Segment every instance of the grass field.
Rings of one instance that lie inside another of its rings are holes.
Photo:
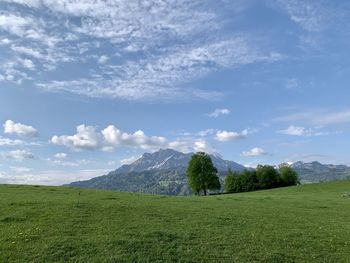
[[[339,181],[334,183],[307,185],[248,193],[205,197],[181,197],[159,196],[52,187],[0,185],[0,262],[166,262],[350,262],[350,198],[342,195],[350,190],[350,181]]]

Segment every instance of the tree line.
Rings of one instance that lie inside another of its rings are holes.
[[[229,171],[225,179],[224,190],[226,193],[230,193],[247,192],[256,190],[269,189],[273,188],[290,186],[299,184],[298,175],[294,169],[287,165],[283,164],[276,168],[269,165],[259,165],[256,169],[252,170],[245,170],[242,172],[235,172]]]
[[[255,170],[245,170],[241,172],[234,172],[229,170],[224,182],[224,189],[225,193],[230,193],[247,192],[257,190],[296,185],[299,184],[298,174],[288,165],[284,164],[279,166],[278,168],[268,165],[259,165]],[[213,164],[209,155],[203,152],[198,152],[193,155],[189,163],[186,174],[188,179],[189,184],[195,194],[200,195],[200,194],[207,195],[208,190],[220,190],[221,186],[217,169]]]

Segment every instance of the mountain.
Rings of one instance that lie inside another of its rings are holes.
[[[155,170],[176,170],[184,172],[187,168],[189,162],[193,154],[194,153],[184,153],[170,149],[160,149],[159,151],[152,153],[144,153],[139,159],[128,165],[124,165],[119,168],[114,172],[119,173],[139,172]],[[223,160],[220,156],[216,155],[210,155],[214,165],[219,171],[225,172],[229,169],[236,171],[241,171],[245,169],[245,167],[239,164],[232,161]]]
[[[299,161],[299,162],[294,163],[290,166],[298,173],[302,183],[315,183],[319,182],[332,181],[344,179],[350,179],[350,167],[344,165],[322,164],[316,161],[312,162],[303,162]]]
[[[145,153],[137,160],[130,164],[124,165],[114,171],[102,176],[93,178],[89,180],[74,182],[67,186],[123,191],[175,195],[186,195],[192,193],[187,182],[186,174],[187,165],[194,153],[184,153],[170,149],[162,149],[153,153]],[[219,155],[210,155],[214,165],[217,168],[222,180],[228,169],[235,171],[243,171],[245,167],[235,162],[224,160]]]
[[[191,193],[190,189],[187,182],[186,171],[188,163],[194,153],[184,153],[169,149],[162,149],[153,153],[145,153],[137,160],[130,164],[124,165],[117,169],[105,175],[93,178],[89,180],[74,182],[67,186],[102,189],[119,191],[136,192],[173,195],[187,195]],[[314,183],[346,179],[350,179],[350,167],[343,165],[322,164],[318,162],[297,162],[290,165],[298,173],[302,183]],[[245,167],[235,162],[224,160],[219,155],[210,155],[214,165],[218,169],[221,182],[223,182],[224,178],[228,169],[235,171],[243,171]]]

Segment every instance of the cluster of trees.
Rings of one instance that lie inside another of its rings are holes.
[[[275,167],[267,165],[260,165],[254,170],[246,170],[242,172],[235,172],[229,171],[225,179],[224,189],[226,193],[230,193],[245,192],[263,189],[268,189],[272,188],[290,186],[299,184],[298,174],[293,169],[287,165],[281,165],[277,170]],[[200,195],[200,194],[207,195],[208,190],[220,190],[221,186],[216,167],[213,164],[209,155],[203,152],[198,152],[192,156],[192,159],[190,160],[186,174],[188,179],[189,184],[195,194]]]
[[[290,186],[299,184],[299,180],[298,175],[292,168],[287,165],[280,165],[278,169],[272,166],[266,165],[260,165],[254,170],[246,170],[242,172],[235,172],[229,171],[225,179],[225,184],[224,189],[226,193],[230,193],[245,192],[263,189],[268,189],[272,188]]]

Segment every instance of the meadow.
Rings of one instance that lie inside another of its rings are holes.
[[[87,190],[63,187],[0,185],[0,262],[350,262],[350,197],[345,194],[350,192],[350,180],[337,182],[305,185],[253,192],[202,197],[184,197],[123,193],[99,190]]]

